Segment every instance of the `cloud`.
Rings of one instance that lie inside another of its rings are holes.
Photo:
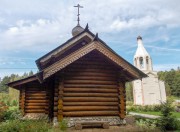
[[[47,49],[53,49],[58,45],[62,43],[71,37],[71,30],[75,25],[76,15],[76,9],[72,6],[76,4],[76,1],[66,2],[61,2],[54,0],[55,4],[48,0],[45,2],[41,2],[33,0],[30,2],[26,2],[19,0],[14,2],[10,4],[4,0],[0,6],[1,8],[0,13],[1,11],[2,16],[8,15],[8,17],[4,23],[8,23],[9,27],[0,32],[0,45],[4,47],[0,49],[1,50],[22,50],[20,49],[31,51],[31,52],[35,50],[47,51]],[[84,6],[84,9],[81,9],[81,23],[83,26],[88,22],[90,23],[90,27],[93,32],[107,33],[111,35],[114,31],[118,34],[123,30],[127,30],[135,33],[139,32],[140,33],[144,30],[159,26],[160,27],[171,28],[180,26],[180,14],[176,11],[180,10],[173,2],[165,2],[161,0],[149,0],[145,1],[141,0],[136,1],[130,0],[125,1],[121,0],[114,0],[106,2],[102,0],[96,0],[92,3],[90,0],[82,1],[79,2]],[[169,40],[168,35],[164,38],[167,42]],[[10,17],[12,17],[13,21],[9,21]],[[179,3],[178,0],[176,0],[176,3]]]
[[[179,52],[180,54],[180,49],[166,48],[156,46],[152,46],[148,45],[149,46],[145,46],[159,51],[166,51]]]
[[[60,24],[59,20],[52,21],[43,19],[38,19],[38,20],[33,23],[32,23],[29,21],[20,20],[16,22],[18,24],[14,26],[9,28],[5,31],[0,33],[1,45],[3,45],[3,49],[1,48],[0,50],[6,50],[21,49],[30,51],[37,50],[43,50],[42,47],[46,48],[50,47],[54,44],[58,43],[59,40],[66,38],[67,34],[67,32],[65,28],[62,27],[64,26]],[[62,34],[60,32],[61,30]],[[2,44],[6,43],[5,44],[5,45]]]
[[[77,9],[72,7],[78,3],[85,7],[80,10],[80,22],[82,27],[85,27],[86,23],[89,23],[90,29],[93,33],[98,32],[100,37],[113,49],[118,53],[127,59],[132,58],[137,46],[136,38],[138,35],[142,35],[144,44],[150,50],[150,54],[163,54],[168,52],[169,56],[174,57],[179,53],[179,48],[180,38],[179,34],[180,26],[180,5],[180,1],[178,0],[170,1],[172,0],[136,0],[113,0],[109,1],[99,0],[79,0],[65,1],[51,0],[41,1],[33,0],[29,1],[19,0],[14,0],[10,2],[6,0],[2,0],[0,6],[0,55],[5,57],[18,55],[22,52],[24,58],[34,55],[33,58],[39,57],[50,51],[66,41],[68,39],[72,37],[71,32],[72,28],[77,25]],[[29,61],[23,59],[18,61],[11,59],[11,63],[25,65]],[[7,59],[2,62],[2,64],[8,64]],[[33,64],[35,60],[28,60]],[[168,57],[167,59],[163,61],[169,61]],[[161,60],[160,56],[159,58],[155,58]]]
[[[128,30],[135,29],[146,29],[151,27],[160,25],[160,23],[151,16],[145,16],[141,18],[132,18],[128,20],[122,20],[119,18],[115,20],[114,21],[110,27],[113,30],[125,30],[130,29]]]

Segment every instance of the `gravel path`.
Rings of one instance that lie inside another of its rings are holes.
[[[143,117],[153,119],[159,118],[161,116],[158,116],[146,114],[137,113],[133,112],[129,112],[130,115],[134,115]]]

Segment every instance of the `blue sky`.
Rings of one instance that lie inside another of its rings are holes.
[[[85,27],[86,23],[88,23],[91,31],[94,33],[99,33],[99,37],[104,40],[107,44],[121,56],[131,63],[133,63],[133,59],[137,46],[136,39],[138,35],[142,35],[144,46],[152,57],[154,70],[158,71],[161,70],[169,70],[172,68],[177,68],[180,64],[180,1],[178,0],[135,0],[113,0],[109,1],[99,0],[68,0],[64,1],[56,0],[30,0],[26,1],[22,0],[0,0],[0,77],[14,73],[21,74],[30,70],[37,71],[35,63],[35,60],[63,43],[68,39],[72,37],[71,32],[72,28],[77,25],[77,9],[72,7],[75,5],[80,4],[85,7],[80,10],[80,23],[82,27]]]

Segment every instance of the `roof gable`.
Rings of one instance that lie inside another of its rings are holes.
[[[40,71],[41,70],[45,68],[41,65],[46,64],[51,61],[58,56],[61,55],[66,52],[70,49],[75,46],[80,42],[81,42],[85,41],[83,42],[88,43],[93,39],[95,35],[91,32],[90,32],[88,28],[88,23],[86,27],[84,30],[84,31],[77,35],[71,38],[64,43],[48,53],[43,56],[37,60],[36,59],[36,63]]]
[[[139,79],[145,77],[147,77],[147,75],[141,71],[125,60],[115,52],[104,42],[99,38],[98,39],[98,34],[94,35],[93,33],[88,30],[88,25],[87,25],[83,32],[74,37],[73,37],[55,49],[51,51],[37,60],[36,59],[36,63],[38,67],[40,72],[39,72],[35,75],[32,77],[24,79],[9,83],[8,85],[11,86],[17,86],[28,83],[32,81],[38,80],[41,83],[46,79],[48,78],[57,72],[61,70],[72,63],[95,50],[100,53],[104,55],[106,58],[110,60],[122,69],[121,74],[124,75],[126,74],[128,77],[131,76],[129,80]],[[82,41],[85,39],[89,39],[85,45],[78,47],[78,43],[78,42],[82,40]],[[76,45],[77,47],[73,50],[72,50]],[[44,67],[42,67],[42,64],[44,64]],[[50,62],[52,63],[48,64],[46,64]],[[69,52],[68,54],[66,53]]]
[[[43,79],[45,79],[49,77],[67,66],[85,55],[95,50],[96,50],[104,55],[115,63],[119,66],[121,67],[131,74],[136,79],[141,78],[146,76],[145,74],[136,68],[126,61],[121,57],[117,55],[114,51],[107,46],[107,45],[100,41],[96,41],[98,37],[97,35],[94,40],[88,44],[81,48],[77,50],[71,54],[62,59],[48,67],[43,70]]]

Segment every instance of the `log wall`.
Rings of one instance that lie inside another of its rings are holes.
[[[89,55],[80,59],[69,66],[64,70],[63,92],[60,92],[64,94],[61,96],[63,104],[63,108],[59,108],[63,114],[64,117],[70,117],[93,116],[118,116],[120,112],[119,101],[119,92],[118,75],[117,68],[106,60],[101,57],[102,56],[91,54],[89,54]]]
[[[24,109],[25,111],[25,88],[21,88],[19,96],[19,107],[23,115],[25,114]]]
[[[48,108],[49,102],[49,97],[46,91],[46,86],[41,85],[37,82],[33,82],[33,83],[28,84],[25,89],[26,89],[25,93],[24,110],[25,113],[42,113],[49,114],[49,106]]]

